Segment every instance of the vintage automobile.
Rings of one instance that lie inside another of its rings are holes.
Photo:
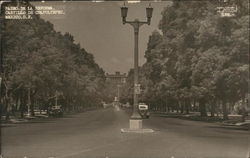
[[[149,110],[149,106],[147,104],[143,103],[139,103],[138,110],[139,108],[139,112],[142,118],[149,118],[150,114]]]
[[[52,106],[49,110],[49,116],[59,117],[63,116],[63,111],[61,106],[59,105],[55,106]]]

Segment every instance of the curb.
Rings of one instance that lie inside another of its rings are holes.
[[[155,131],[151,129],[134,129],[124,128],[120,130],[122,131],[120,132],[125,133],[152,133]]]

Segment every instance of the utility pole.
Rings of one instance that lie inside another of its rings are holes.
[[[27,116],[30,117],[31,115],[30,111],[31,101],[30,95],[31,91],[30,93],[30,87],[28,87],[28,99],[27,103],[28,107],[28,112]]]
[[[120,89],[121,85],[118,84],[117,87],[117,99],[119,103],[120,100]]]

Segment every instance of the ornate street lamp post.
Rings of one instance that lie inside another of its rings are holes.
[[[132,120],[140,120],[141,118],[141,117],[138,112],[138,95],[140,92],[138,81],[138,43],[139,29],[143,24],[147,24],[150,25],[151,20],[153,11],[153,8],[149,5],[150,6],[146,8],[146,11],[147,21],[140,21],[137,19],[136,19],[133,21],[128,21],[126,20],[128,9],[125,5],[122,7],[121,8],[121,12],[122,20],[123,24],[130,24],[134,29],[134,66],[134,98],[133,109],[133,113],[131,117]]]

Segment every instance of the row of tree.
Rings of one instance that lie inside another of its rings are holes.
[[[80,110],[87,107],[95,107],[100,105],[102,98],[102,94],[100,90],[104,87],[105,78],[104,71],[95,63],[93,55],[89,53],[78,44],[75,44],[73,36],[68,33],[64,34],[55,31],[52,24],[45,21],[37,15],[33,15],[33,19],[21,20],[9,20],[5,19],[1,21],[2,56],[3,58],[2,73],[1,96],[2,112],[7,115],[7,119],[11,112],[16,111],[20,111],[22,118],[29,109],[33,116],[34,114],[34,109],[48,109],[54,105],[61,105],[65,111]],[[18,5],[29,6],[29,3],[22,3]]]
[[[241,104],[240,108],[244,114],[247,107],[249,60],[249,39],[248,35],[249,23],[248,6],[247,1],[232,1],[227,5],[232,6],[237,5],[237,12],[235,16],[229,17],[221,17],[216,10],[219,4],[215,1],[205,1],[201,2],[197,1],[174,1],[172,6],[166,7],[162,13],[162,18],[159,25],[160,32],[154,31],[149,38],[147,49],[145,53],[146,62],[140,69],[140,81],[144,92],[140,96],[141,101],[148,102],[152,108],[165,111],[170,110],[175,110],[188,113],[191,110],[199,110],[202,117],[207,115],[207,110],[211,111],[211,116],[220,111],[223,113],[223,118],[228,119],[229,109],[237,103]],[[132,83],[133,70],[131,70],[128,78],[127,88],[123,96],[123,100],[132,99],[133,81]]]

